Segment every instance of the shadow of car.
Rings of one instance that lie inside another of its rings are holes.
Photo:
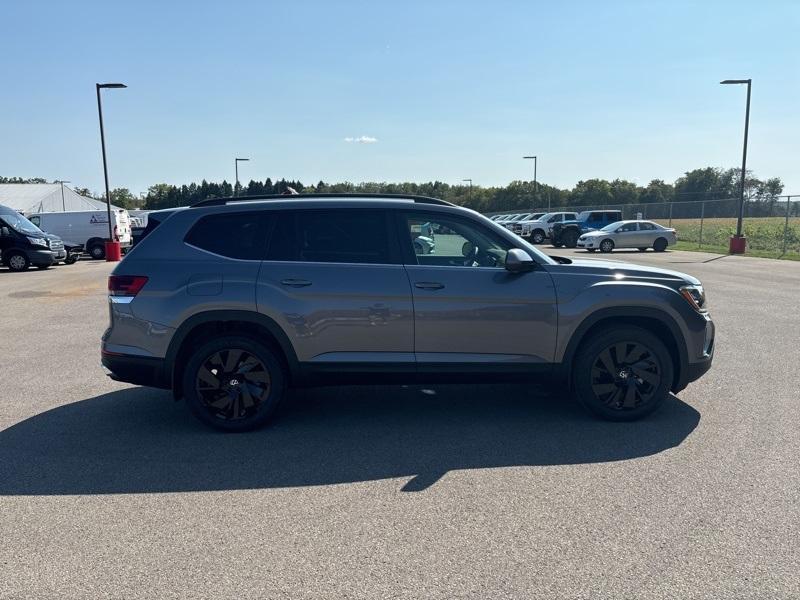
[[[250,433],[227,435],[202,427],[163,391],[133,387],[58,407],[18,423],[0,432],[0,495],[44,495],[173,492],[269,488],[336,484],[394,478],[409,478],[402,491],[422,491],[451,470],[522,466],[566,465],[625,460],[652,455],[679,445],[696,427],[701,415],[693,408],[673,396],[649,419],[632,423],[605,422],[589,417],[576,404],[516,385],[449,385],[423,391],[416,387],[348,387],[296,390],[272,427]]]

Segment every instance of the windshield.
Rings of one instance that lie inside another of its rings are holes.
[[[0,213],[0,218],[10,227],[19,233],[27,235],[44,236],[43,232],[26,218],[20,214],[15,212]]]
[[[623,224],[621,221],[619,222],[612,223],[600,229],[602,231],[611,232]]]

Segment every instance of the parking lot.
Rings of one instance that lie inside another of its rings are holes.
[[[0,374],[0,598],[205,598],[453,598],[652,598],[675,597],[800,598],[800,391],[800,311],[800,263],[675,251],[658,254],[621,251],[602,257],[668,267],[695,275],[704,282],[718,330],[713,370],[641,423],[613,423],[594,420],[566,398],[524,385],[345,387],[295,391],[274,425],[251,434],[225,435],[206,429],[166,392],[116,383],[106,378],[99,367],[99,339],[107,323],[105,280],[112,266],[97,260],[16,274],[0,268]],[[572,258],[592,255],[542,247]]]

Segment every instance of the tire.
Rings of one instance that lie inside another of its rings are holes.
[[[3,257],[6,265],[11,271],[18,272],[26,271],[30,267],[30,262],[28,258],[24,253],[18,252],[12,252]]]
[[[89,247],[88,251],[92,259],[101,260],[105,258],[105,249],[104,245],[100,244],[95,244]]]
[[[609,253],[613,251],[615,245],[612,239],[604,239],[600,244],[599,248],[601,252],[605,253]]]
[[[204,344],[195,350],[187,361],[183,374],[183,389],[187,404],[193,415],[208,426],[227,432],[239,432],[252,430],[263,426],[275,412],[285,393],[286,381],[285,370],[281,361],[273,350],[252,338],[241,336],[224,336]]]
[[[79,256],[69,253],[64,261],[65,265],[71,265],[77,262]]]
[[[532,243],[536,244],[540,244],[544,243],[545,239],[545,234],[542,230],[536,229],[531,235],[531,239]]]
[[[674,368],[672,357],[663,343],[649,331],[635,326],[618,326],[602,330],[582,342],[573,362],[572,381],[574,394],[579,403],[592,413],[607,420],[618,421],[633,421],[654,412],[668,396],[673,379]]]
[[[579,236],[578,232],[572,230],[568,230],[562,234],[562,240],[565,246],[569,248],[576,248]]]
[[[668,244],[666,238],[659,238],[654,241],[653,248],[656,252],[662,252],[666,249]]]
[[[640,252],[644,252],[648,249],[645,247],[640,247],[636,249]]]

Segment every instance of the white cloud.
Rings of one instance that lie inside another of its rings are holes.
[[[344,141],[348,143],[352,143],[369,144],[378,142],[378,138],[363,135],[358,137],[345,137]]]

